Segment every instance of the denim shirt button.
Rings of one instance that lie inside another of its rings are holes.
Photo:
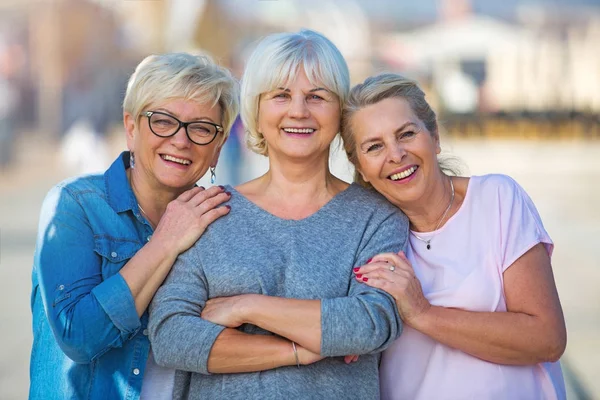
[[[117,257],[117,253],[113,251],[112,253],[111,251],[111,257],[116,258]]]
[[[148,243],[151,239],[152,235],[150,235],[147,237],[147,238]]]
[[[148,333],[148,329],[144,329],[143,331],[143,335],[148,336],[149,332]]]
[[[61,284],[61,285],[58,286],[58,290],[60,291],[64,290],[65,286]]]
[[[134,368],[136,369],[133,369],[133,374],[137,376],[138,375],[140,374],[140,370],[138,368]]]

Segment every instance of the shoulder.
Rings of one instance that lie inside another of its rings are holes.
[[[82,196],[89,194],[105,197],[104,178],[102,174],[91,174],[68,178],[60,182],[50,189],[45,198],[44,204],[52,203],[57,204],[59,203],[64,204],[70,200],[77,202],[81,201]]]
[[[511,177],[503,174],[487,174],[489,175],[473,176],[470,179],[469,186],[480,196],[487,196],[485,195],[497,196],[500,198],[511,198],[524,192],[523,188]]]
[[[408,225],[408,219],[402,211],[391,203],[383,196],[373,189],[364,187],[358,184],[354,183],[344,191],[340,208],[342,208],[346,213],[354,218],[359,218],[363,216],[367,217],[372,220],[377,220],[382,221],[390,218],[399,220],[400,223]]]

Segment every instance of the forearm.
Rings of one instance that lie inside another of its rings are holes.
[[[221,332],[211,349],[208,361],[208,372],[213,373],[239,373],[263,371],[285,366],[296,365],[295,358],[291,342],[279,337],[267,335],[253,335],[244,333],[237,330],[228,328]]]
[[[493,363],[513,365],[528,365],[544,362],[557,360],[562,353],[561,346],[555,345],[561,342],[557,330],[545,323],[541,318],[523,313],[509,312],[476,312],[433,306],[415,321],[409,322],[410,326],[435,340],[448,346],[462,351],[476,357]]]
[[[176,259],[177,255],[169,249],[162,246],[160,242],[151,240],[134,255],[123,267],[120,272],[129,287],[134,300],[137,313],[139,317],[144,313],[156,292],[168,274],[172,266]]]
[[[292,299],[259,295],[250,295],[244,300],[243,313],[245,322],[258,326],[263,329],[284,337],[299,344],[313,353],[321,353],[321,300],[306,300]]]

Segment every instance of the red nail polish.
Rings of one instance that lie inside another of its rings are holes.
[[[231,192],[227,191],[224,193],[229,196],[231,196]]]
[[[231,206],[227,205],[224,206],[229,209],[230,210],[231,210]]]
[[[356,277],[360,279],[362,276],[362,274],[356,274]]]
[[[366,281],[367,283],[368,279],[367,277],[363,277],[362,279],[365,283]]]
[[[373,259],[374,258],[370,258],[367,260],[367,264],[371,262]]]
[[[354,273],[355,272],[357,272],[361,269],[358,267],[357,267],[353,268]]]
[[[217,186],[222,190],[225,190],[225,187],[221,185]]]

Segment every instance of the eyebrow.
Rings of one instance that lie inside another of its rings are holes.
[[[184,122],[201,122],[204,120],[206,120],[213,123],[217,123],[212,118],[205,116],[203,117],[197,118],[190,121],[181,121]],[[162,112],[174,117],[178,119],[180,119],[180,117],[175,115],[171,111],[164,108],[158,108],[154,111]]]
[[[322,87],[318,87],[310,90],[307,92],[311,93],[319,91],[322,91],[331,92],[327,89]],[[286,92],[290,92],[290,89],[282,87],[278,87],[277,90],[282,90]]]
[[[407,127],[412,125],[413,126],[418,127],[418,125],[410,121],[403,124],[394,131],[394,134],[404,131]],[[364,141],[360,144],[361,149],[364,145],[380,140],[380,136],[368,138]]]

